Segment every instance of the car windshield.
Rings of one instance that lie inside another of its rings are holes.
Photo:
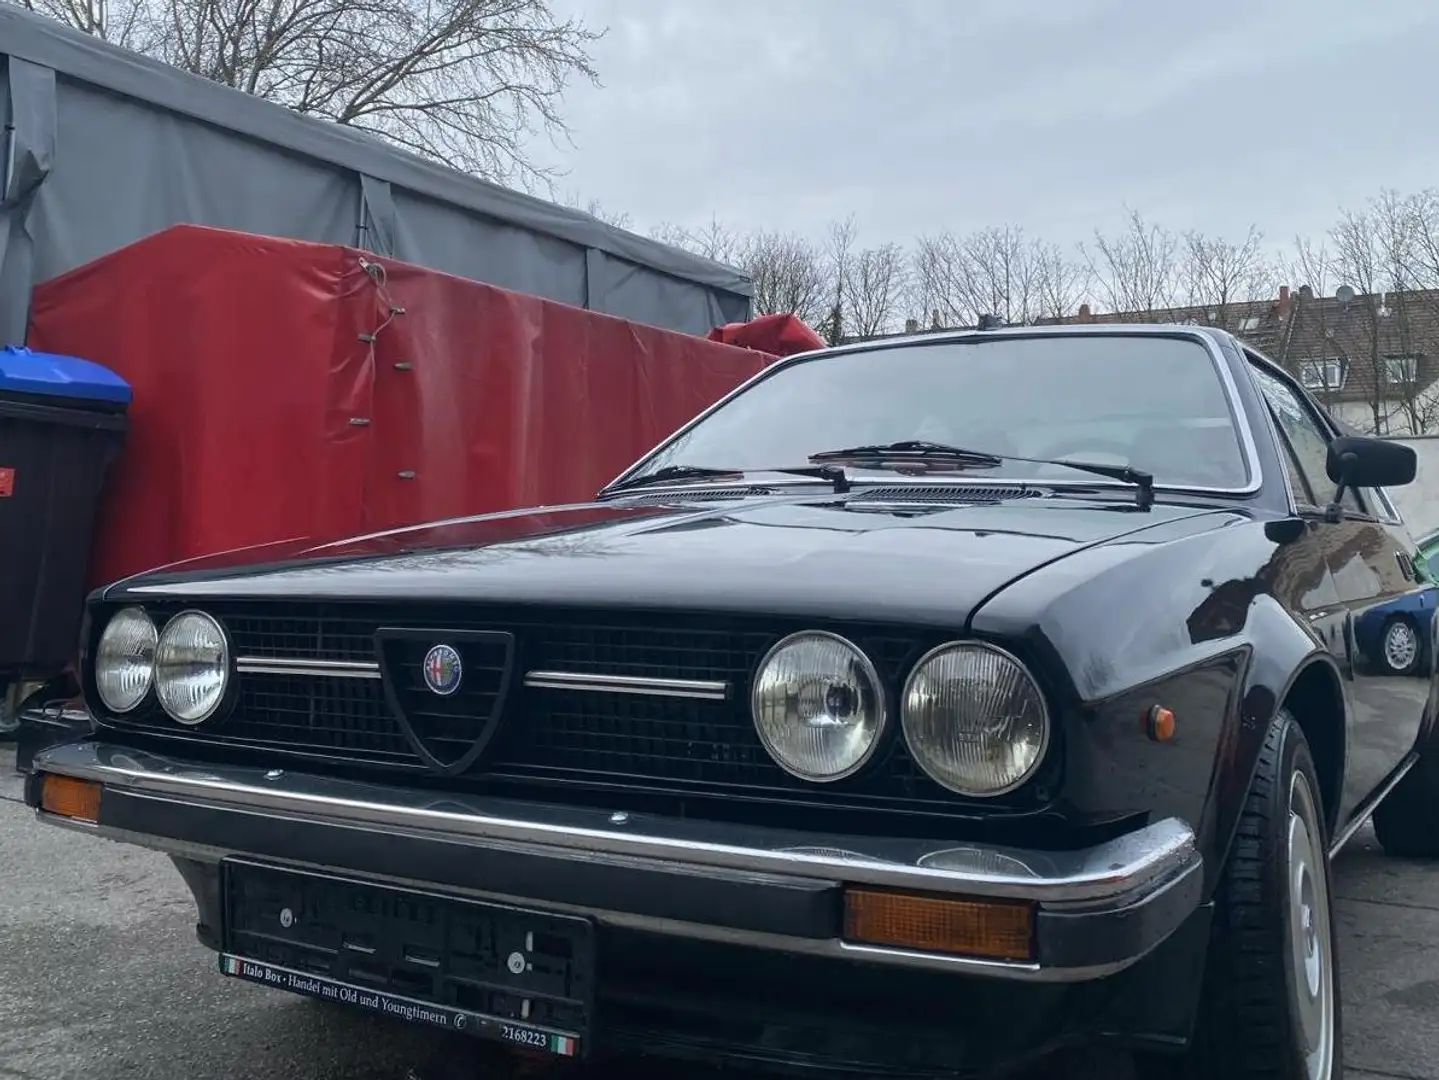
[[[635,477],[678,464],[756,470],[804,463],[811,454],[858,445],[921,440],[999,454],[1127,465],[1153,473],[1156,484],[1182,487],[1241,489],[1250,479],[1235,421],[1216,364],[1199,340],[1179,336],[1077,334],[980,337],[822,355],[778,368],[680,434],[643,462]],[[965,471],[966,478],[1097,482],[1095,476],[1060,466],[1006,460],[998,467]]]

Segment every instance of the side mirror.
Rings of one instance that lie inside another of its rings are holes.
[[[1325,519],[1333,524],[1343,520],[1342,497],[1347,490],[1358,487],[1372,488],[1405,486],[1413,482],[1417,473],[1417,454],[1411,447],[1387,440],[1360,436],[1341,436],[1329,444],[1326,466],[1327,477],[1337,485],[1333,500],[1325,509]]]
[[[1417,455],[1413,448],[1400,443],[1377,438],[1357,436],[1342,436],[1330,442],[1326,465],[1328,479],[1344,488],[1361,487],[1392,487],[1408,485],[1414,481],[1417,473]]]

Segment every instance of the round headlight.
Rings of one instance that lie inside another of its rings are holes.
[[[97,694],[105,708],[116,714],[123,714],[136,708],[144,701],[152,685],[157,638],[156,626],[141,608],[131,607],[120,610],[104,628],[96,649],[93,668]]]
[[[775,762],[798,779],[827,783],[850,775],[862,767],[876,748],[885,720],[883,692],[876,671],[864,653],[845,639],[824,632],[808,631],[792,635],[775,644],[758,667],[752,695],[752,712],[758,735]]]
[[[155,681],[157,698],[168,715],[181,724],[196,725],[211,717],[222,705],[229,677],[229,647],[225,631],[214,618],[202,612],[188,611],[175,616],[164,628],[155,650]]]
[[[919,661],[907,680],[903,696],[902,727],[910,753],[920,768],[940,785],[964,796],[982,797],[1001,795],[1022,785],[1040,764],[1049,741],[1050,724],[1044,696],[1024,665],[1005,651],[980,643],[950,643],[931,651]]]

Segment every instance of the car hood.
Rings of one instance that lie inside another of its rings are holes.
[[[1160,504],[1142,511],[1129,504],[1066,497],[900,506],[876,503],[861,492],[854,496],[772,498],[692,506],[602,503],[512,512],[395,530],[318,547],[296,542],[232,552],[129,578],[105,590],[110,600],[231,599],[460,601],[755,613],[963,626],[980,602],[1016,579],[1079,550],[1187,521],[1184,533],[1218,526],[1225,512]]]

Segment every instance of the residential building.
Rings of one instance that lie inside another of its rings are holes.
[[[1151,322],[1213,325],[1227,329],[1294,373],[1339,422],[1359,432],[1389,435],[1430,434],[1439,432],[1439,289],[1364,294],[1341,286],[1333,296],[1318,296],[1306,285],[1294,291],[1284,285],[1276,298],[1216,305],[1196,305],[1143,312],[1093,314],[1087,304],[1069,322]]]

